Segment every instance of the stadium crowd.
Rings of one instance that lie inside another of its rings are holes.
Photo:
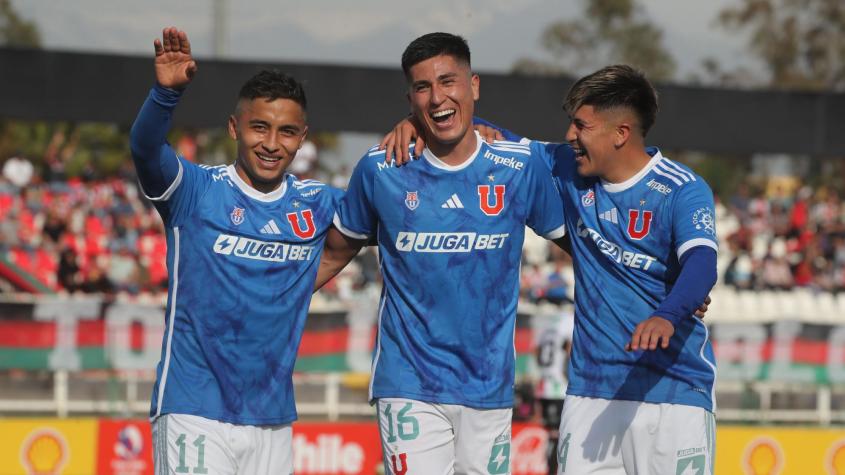
[[[13,163],[0,178],[0,254],[6,262],[34,276],[45,286],[61,292],[100,292],[108,294],[151,295],[158,298],[166,295],[165,239],[160,219],[148,200],[143,197],[130,167],[115,176],[103,179],[65,177],[48,166],[40,176],[31,173],[20,159],[7,159],[4,164]],[[835,189],[800,187],[797,193],[767,192],[761,187],[756,191],[749,183],[742,183],[731,196],[717,200],[717,231],[721,242],[720,263],[721,284],[739,289],[760,290],[787,290],[798,287],[835,292],[845,291],[845,202]],[[541,239],[526,240],[525,260],[522,275],[521,296],[528,301],[570,302],[573,297],[571,259]],[[369,248],[347,272],[354,288],[377,282],[377,258]],[[327,179],[337,186],[345,182],[344,176],[321,176],[316,151],[309,148],[308,155],[296,171],[299,175]],[[344,291],[336,285],[330,285],[323,291],[329,295]],[[27,180],[20,180],[20,174],[32,174]]]
[[[778,190],[767,194],[762,191],[752,191],[752,187],[743,183],[731,197],[721,203],[721,210],[717,209],[718,224],[722,249],[720,267],[724,284],[739,289],[772,290],[787,290],[800,287],[821,291],[842,292],[845,288],[845,206],[837,189],[800,187],[796,193],[788,194]]]

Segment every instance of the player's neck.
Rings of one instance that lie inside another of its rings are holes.
[[[447,144],[439,143],[435,140],[428,140],[428,149],[439,159],[444,163],[450,166],[457,166],[462,164],[471,158],[477,146],[477,137],[473,129],[468,129],[463,138],[457,142]]]
[[[238,161],[236,161],[234,167],[239,178],[248,186],[263,194],[267,194],[273,192],[281,186],[284,180],[285,174],[282,174],[281,179],[277,182],[273,183],[257,181],[252,178]]]
[[[641,147],[637,149],[632,148],[627,150],[621,149],[612,159],[612,164],[608,168],[607,172],[600,177],[605,181],[611,183],[622,183],[632,178],[645,168],[651,160],[652,157],[646,153],[644,148]]]

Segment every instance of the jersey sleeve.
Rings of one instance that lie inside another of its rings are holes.
[[[707,246],[718,252],[718,242],[716,237],[715,224],[714,201],[712,192],[709,187],[701,178],[698,178],[682,187],[674,203],[672,228],[674,237],[674,245],[679,261],[685,253],[696,246]]]
[[[526,224],[534,230],[538,235],[550,240],[563,237],[565,233],[564,213],[562,200],[549,170],[532,160],[527,168],[531,182],[531,193],[530,210]]]
[[[341,189],[332,186],[328,186],[328,191],[331,198],[330,201],[332,207],[335,211],[338,209],[340,202],[345,195],[345,191]]]
[[[144,195],[153,202],[166,224],[176,225],[191,212],[196,201],[201,182],[206,173],[197,166],[181,158],[166,140],[166,135],[170,127],[173,111],[179,100],[181,92],[156,85],[150,92],[141,109],[130,131],[130,149]]]
[[[355,239],[367,239],[375,235],[377,227],[377,218],[373,202],[373,187],[375,176],[377,172],[375,164],[371,158],[365,155],[358,163],[349,181],[346,193],[338,202],[337,209],[334,220],[335,227],[344,234]]]

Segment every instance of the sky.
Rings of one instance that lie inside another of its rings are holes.
[[[473,50],[473,69],[482,72],[507,72],[518,59],[526,57],[545,58],[538,39],[544,27],[554,20],[575,18],[583,9],[583,0],[431,0],[423,1],[383,0],[239,0],[223,0],[225,15],[222,58],[382,66],[397,67],[404,46],[419,35],[432,31],[447,31],[465,36]],[[197,58],[214,56],[214,0],[12,0],[14,7],[24,18],[36,21],[45,47],[49,49],[140,55],[152,55],[152,41],[164,26],[174,25],[188,31]],[[696,71],[704,58],[713,57],[729,68],[742,64],[753,69],[754,61],[746,52],[744,38],[715,26],[716,14],[724,7],[736,4],[741,0],[639,0],[647,16],[664,31],[665,42],[679,65],[677,77],[681,80]]]

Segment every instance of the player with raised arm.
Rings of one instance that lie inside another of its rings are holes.
[[[384,166],[384,152],[373,147],[356,166],[330,232],[317,281],[318,287],[345,265],[369,237],[377,237],[384,282],[369,397],[376,402],[386,471],[391,474],[510,473],[509,460],[515,362],[514,339],[521,253],[526,224],[548,239],[563,238],[563,210],[554,185],[541,160],[531,157],[530,146],[513,143],[486,145],[472,129],[474,102],[479,98],[479,78],[471,72],[469,48],[463,38],[445,33],[432,33],[413,40],[401,57],[412,112],[422,125],[428,146],[422,153],[424,158],[403,168]]]
[[[280,72],[262,71],[244,83],[228,123],[229,134],[237,143],[237,156],[233,166],[197,166],[179,157],[166,141],[173,111],[197,70],[186,33],[170,27],[154,42],[156,83],[139,112],[130,134],[132,155],[144,193],[154,204],[166,225],[169,287],[162,352],[151,402],[155,473],[264,474],[288,474],[293,472],[291,421],[296,420],[292,373],[324,241],[340,192],[313,180],[300,181],[285,171],[306,137],[306,96],[300,83]]]
[[[688,168],[663,156],[658,148],[645,146],[645,136],[655,121],[658,108],[656,91],[642,73],[624,64],[605,67],[575,82],[563,104],[572,119],[563,144],[521,141],[547,160],[563,200],[575,272],[575,325],[566,402],[563,411],[558,450],[559,474],[611,473],[647,474],[712,472],[715,447],[715,361],[706,325],[692,315],[698,306],[706,311],[707,295],[717,279],[713,194],[703,179]],[[383,141],[399,160],[407,160],[403,145],[415,134],[413,125],[405,122]],[[515,134],[500,128],[506,138],[520,140]]]

